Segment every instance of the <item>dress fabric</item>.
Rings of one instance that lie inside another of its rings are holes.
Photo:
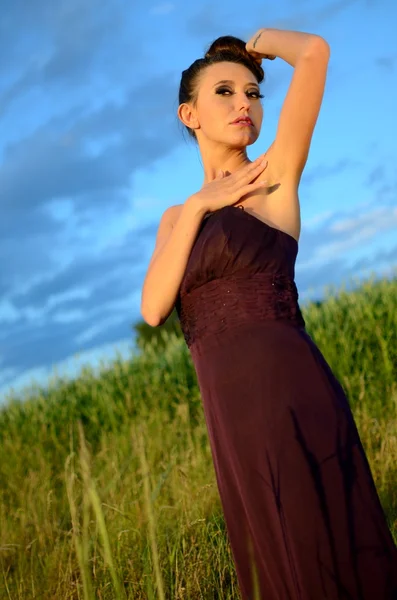
[[[292,236],[265,223],[252,214],[235,206],[226,206],[203,220],[192,248],[178,294],[176,308],[183,333],[193,361],[201,394],[220,499],[242,600],[397,600],[397,550],[387,523],[347,397],[321,352],[307,332],[298,301],[298,293],[294,280],[298,243]]]

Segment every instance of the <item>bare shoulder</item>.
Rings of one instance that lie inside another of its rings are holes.
[[[176,221],[177,220],[180,208],[178,207],[181,205],[174,205],[176,206],[171,206],[164,210],[157,227],[156,244],[156,248],[163,243],[163,241],[167,239],[171,232]]]
[[[172,205],[165,209],[160,219],[159,227],[172,227],[179,214],[182,205]]]
[[[178,205],[173,205],[167,208],[163,216],[167,214],[166,218],[172,228],[173,227],[178,218],[183,207],[183,204],[176,204]]]

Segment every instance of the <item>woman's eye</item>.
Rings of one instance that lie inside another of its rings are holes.
[[[225,88],[219,88],[216,93],[218,94],[222,94],[226,92],[227,92],[231,93],[229,92],[231,91]]]
[[[264,96],[258,92],[256,91],[252,91],[248,93],[251,97],[253,95],[257,97],[258,98],[263,98]],[[225,88],[219,88],[216,93],[221,94],[225,93],[226,92],[231,92],[229,89]]]

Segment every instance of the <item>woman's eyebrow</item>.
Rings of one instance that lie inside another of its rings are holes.
[[[232,80],[220,80],[222,81],[218,81],[213,87],[216,85],[223,83],[234,83],[234,81]],[[250,86],[253,85],[257,87],[259,87],[257,83],[255,82],[250,82],[246,84],[246,86]]]

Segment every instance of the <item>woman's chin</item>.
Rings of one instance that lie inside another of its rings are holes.
[[[245,136],[239,135],[241,136],[233,136],[233,138],[231,141],[231,145],[237,147],[245,147],[251,145],[257,141],[258,137],[257,135],[248,135],[250,136],[244,135]]]

